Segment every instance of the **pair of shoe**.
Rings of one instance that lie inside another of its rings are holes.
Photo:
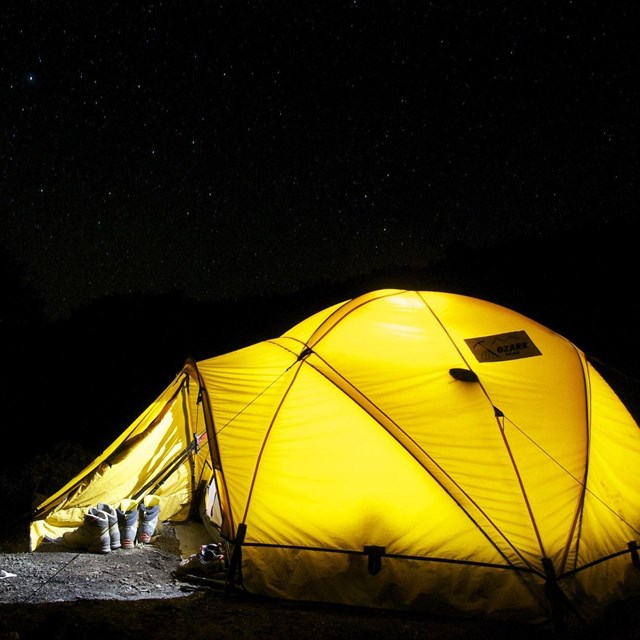
[[[106,503],[99,503],[87,511],[82,525],[72,532],[65,532],[62,537],[62,544],[72,550],[86,550],[90,552],[104,554],[120,548],[135,548],[136,540],[143,544],[149,544],[154,533],[159,519],[160,506],[158,497],[153,495],[147,495],[139,505],[135,500],[129,499],[123,500],[116,508]]]
[[[158,496],[149,494],[138,504],[134,499],[126,499],[122,501],[116,510],[122,548],[130,549],[135,547],[136,541],[142,544],[150,544],[156,529],[159,518],[160,505]]]
[[[197,553],[181,561],[177,568],[176,573],[180,575],[185,575],[189,574],[199,576],[210,577],[225,571],[225,557],[219,544],[211,543],[210,544],[202,545]]]

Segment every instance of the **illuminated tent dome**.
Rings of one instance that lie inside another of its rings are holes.
[[[372,607],[544,619],[565,608],[587,619],[611,602],[639,592],[640,572],[636,543],[640,538],[640,499],[636,482],[640,463],[640,432],[633,418],[581,350],[560,335],[521,314],[489,302],[450,293],[382,289],[336,305],[306,319],[280,337],[196,363],[188,363],[167,391],[91,466],[40,507],[31,524],[33,548],[46,536],[78,523],[78,515],[92,503],[142,495],[149,479],[206,428],[211,475],[212,517],[234,549],[228,580],[252,593],[294,600],[320,601]],[[178,473],[155,490],[165,502],[162,518],[174,518],[196,492],[185,485],[203,476],[202,452],[184,459],[185,469],[195,461],[199,473]],[[154,449],[139,457],[135,452],[145,441]],[[171,435],[184,443],[169,448],[165,440]],[[128,465],[126,473],[118,473],[118,462]],[[109,480],[126,476],[130,485]]]

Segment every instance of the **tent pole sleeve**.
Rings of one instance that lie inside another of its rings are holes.
[[[637,542],[635,540],[628,542],[628,547],[630,551],[633,566],[640,569],[640,557],[638,551],[638,547]]]
[[[232,590],[235,585],[241,582],[241,561],[242,545],[245,539],[247,527],[246,523],[240,523],[237,531],[229,566],[226,585],[228,591]]]
[[[546,556],[541,558],[546,577],[544,588],[544,592],[551,606],[551,615],[550,619],[554,626],[557,630],[564,633],[566,629],[566,618],[568,613],[573,614],[578,622],[582,626],[586,625],[585,621],[576,608],[558,584],[556,572],[551,559]]]
[[[211,461],[223,515],[222,536],[231,540],[235,528],[232,510],[217,440],[211,405],[205,382],[200,374],[196,361],[191,358],[186,362],[183,370],[197,382],[202,403],[204,420],[207,433]]]
[[[194,438],[186,448],[182,451],[164,467],[148,482],[131,497],[137,501],[152,487],[151,494],[172,475],[189,457],[192,453],[197,452],[200,444],[206,434],[204,432],[199,436],[195,435]]]

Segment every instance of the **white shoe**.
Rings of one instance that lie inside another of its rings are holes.
[[[199,552],[181,561],[177,569],[179,575],[191,574],[199,576],[209,576],[225,572],[225,567],[224,554],[220,553],[220,550],[217,544],[210,544],[208,545],[202,545]]]

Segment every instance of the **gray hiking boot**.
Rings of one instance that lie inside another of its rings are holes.
[[[86,550],[92,553],[109,553],[111,550],[109,531],[109,521],[106,513],[94,507],[93,507],[85,514],[83,524],[74,531],[64,533],[62,539],[63,545],[72,550]]]
[[[150,494],[145,497],[139,507],[140,517],[139,515],[138,541],[145,544],[149,544],[155,532],[159,518],[160,508],[158,496]]]
[[[121,501],[120,505],[116,509],[120,537],[121,547],[125,549],[131,549],[135,547],[136,538],[138,526],[138,506],[136,501],[132,499],[126,499]]]
[[[107,514],[109,525],[110,544],[111,550],[118,550],[121,546],[121,540],[116,509],[110,505],[105,503],[97,503],[96,508],[103,511]]]

